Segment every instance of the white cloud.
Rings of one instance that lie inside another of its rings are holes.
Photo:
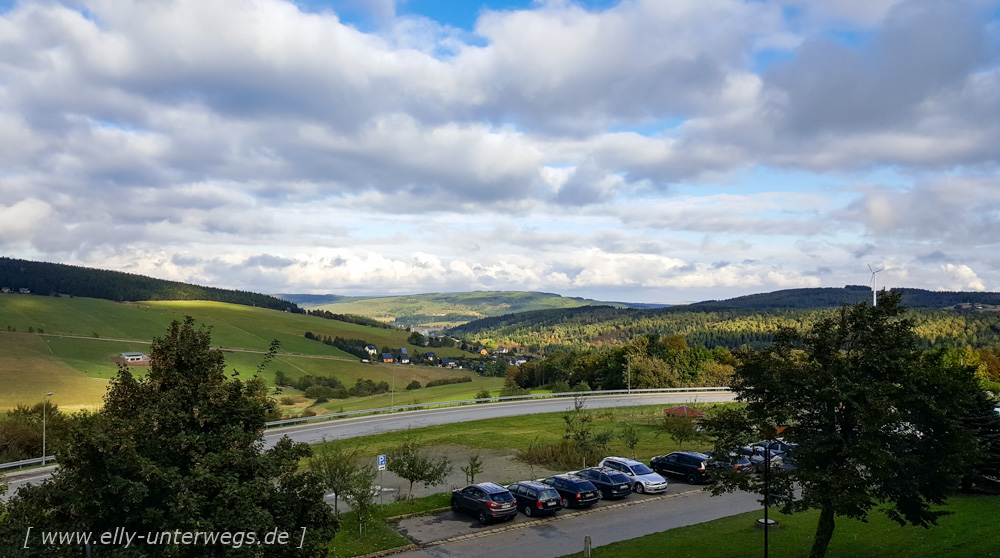
[[[68,1],[18,3],[0,16],[0,250],[6,253],[263,290],[399,292],[500,288],[635,293],[661,300],[691,298],[657,294],[670,288],[700,294],[853,282],[863,258],[882,257],[918,286],[934,286],[943,261],[948,282],[973,288],[996,283],[1000,262],[989,255],[997,237],[1000,124],[1000,59],[995,48],[997,19],[984,4],[698,0],[634,0],[590,10],[568,1],[535,3],[526,9],[485,10],[471,34],[418,15],[397,16],[393,0],[365,4],[378,24],[372,33],[347,25],[331,10],[308,12],[285,0]],[[804,184],[767,184],[787,170],[802,170]]]
[[[986,290],[985,284],[969,266],[965,265],[957,265],[949,263],[941,266],[941,270],[945,275],[948,281],[945,285],[941,287],[944,290],[958,291],[965,290],[982,291]]]

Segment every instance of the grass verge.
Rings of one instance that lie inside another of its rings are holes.
[[[347,558],[400,547],[412,544],[410,540],[396,532],[388,523],[391,518],[432,513],[448,507],[450,503],[450,493],[438,493],[430,496],[385,504],[379,507],[373,520],[366,525],[362,534],[358,526],[356,513],[350,512],[342,514],[340,528],[329,546],[329,558]]]
[[[865,556],[887,556],[913,558],[941,558],[1000,557],[1000,544],[994,534],[1000,511],[1000,497],[959,495],[950,498],[944,508],[955,513],[941,519],[938,526],[927,529],[912,526],[901,527],[879,512],[871,514],[867,523],[838,517],[827,558],[853,558]],[[763,513],[756,511],[594,548],[591,555],[595,558],[653,558],[668,555],[674,558],[726,558],[763,553],[763,532],[754,527],[754,523]],[[772,555],[788,558],[808,557],[818,520],[818,510],[793,515],[773,514],[780,527],[769,532],[769,550]],[[568,555],[564,558],[583,556],[582,552]]]
[[[423,446],[462,445],[472,448],[486,449],[505,448],[524,450],[533,444],[546,444],[557,443],[562,440],[565,429],[564,412],[550,413],[479,420],[413,429],[409,431]],[[594,432],[610,431],[613,435],[608,448],[608,455],[632,456],[630,451],[620,436],[623,424],[632,423],[640,429],[640,440],[635,452],[637,458],[646,459],[681,449],[679,445],[657,427],[665,405],[643,406],[586,410],[592,416]],[[339,441],[350,446],[375,447],[391,447],[398,444],[407,433],[402,431]],[[686,442],[682,448],[690,450],[707,449],[712,445],[706,442]],[[708,409],[719,404],[690,404],[694,408]]]

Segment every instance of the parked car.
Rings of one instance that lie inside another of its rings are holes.
[[[452,511],[468,513],[477,517],[480,523],[485,524],[497,520],[509,520],[516,516],[518,510],[514,496],[504,487],[494,483],[486,482],[472,485],[460,490],[452,491],[451,503]]]
[[[524,481],[506,486],[516,500],[516,508],[528,516],[547,514],[553,514],[563,508],[563,501],[558,491],[550,486],[539,481]]]
[[[597,465],[600,467],[608,467],[616,470],[624,474],[629,479],[633,489],[639,493],[653,493],[666,491],[668,487],[667,481],[660,475],[641,462],[631,459],[619,457],[606,457]]]
[[[742,456],[746,457],[751,462],[754,471],[760,472],[764,470],[764,450],[757,446],[745,446],[736,451]],[[772,452],[770,455],[771,468],[780,468],[784,463],[781,453]]]
[[[689,484],[697,484],[706,482],[709,477],[709,471],[710,457],[704,453],[689,451],[679,451],[652,458],[650,465],[653,470],[662,475],[670,475],[685,478]]]
[[[559,474],[547,478],[541,481],[545,484],[557,490],[563,500],[565,506],[575,508],[589,507],[599,500],[599,491],[591,482],[581,477],[570,474]]]
[[[772,455],[778,454],[786,462],[793,461],[798,448],[798,444],[790,443],[780,440],[766,440],[754,443],[752,446],[762,456],[770,444],[770,451]]]
[[[710,459],[709,466],[709,470],[727,469],[742,472],[751,472],[755,470],[754,466],[749,458],[736,452],[732,452],[726,457],[722,459],[716,458],[712,452],[706,452]]]
[[[632,492],[632,486],[629,478],[619,471],[608,468],[589,468],[578,471],[575,474],[590,481],[601,493],[601,497],[606,499],[625,498]]]

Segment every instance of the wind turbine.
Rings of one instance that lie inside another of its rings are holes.
[[[871,280],[870,284],[872,289],[873,299],[873,307],[877,306],[877,300],[876,295],[877,291],[876,278],[876,274],[886,269],[884,268],[877,270],[873,270],[870,264],[868,264],[868,267],[871,272]]]

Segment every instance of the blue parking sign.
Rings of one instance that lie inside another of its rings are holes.
[[[377,467],[379,471],[386,470],[386,455],[382,454],[377,456]]]

